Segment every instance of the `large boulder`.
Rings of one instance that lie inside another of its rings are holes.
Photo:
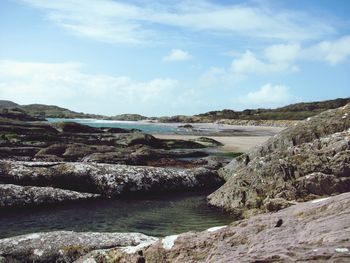
[[[73,191],[60,189],[49,187],[44,187],[22,186],[10,184],[0,184],[0,208],[29,207],[41,205],[45,205],[59,203],[97,198],[101,195],[92,194],[88,193],[81,193]]]
[[[116,143],[120,145],[128,147],[136,145],[141,145],[139,144],[155,147],[159,147],[161,144],[159,140],[153,136],[152,135],[136,132],[135,133],[131,133],[120,136],[119,140]]]
[[[87,232],[85,233],[69,231],[57,231],[53,232],[28,234],[4,239],[0,239],[0,261],[2,256],[4,262],[19,263],[24,263],[34,262],[38,263],[59,262],[65,262],[69,263],[74,261],[93,250],[100,249],[106,249],[114,247],[119,247],[136,246],[144,244],[144,243],[149,244],[156,241],[157,238],[146,236],[140,233],[109,233]]]
[[[210,188],[215,188],[222,184],[222,180],[217,175],[216,171],[202,168],[190,169],[178,169],[154,167],[133,166],[121,165],[86,163],[70,162],[72,163],[38,162],[4,161],[0,161],[0,181],[10,183],[26,185],[51,186],[72,190],[86,192],[101,194],[107,196],[113,196],[133,194],[149,194],[173,191],[182,191],[191,189]]]
[[[77,261],[79,262],[107,262],[111,258],[118,258],[118,262],[150,262],[155,263],[174,262],[198,263],[203,262],[240,262],[244,263],[259,262],[348,262],[350,258],[350,222],[349,218],[350,208],[350,192],[333,197],[300,203],[276,213],[253,216],[249,219],[235,222],[228,226],[222,226],[214,227],[202,232],[191,232],[165,237],[147,246],[120,248],[114,248],[104,251],[94,251]]]
[[[264,209],[265,199],[283,198],[287,201],[299,200],[298,201],[308,200],[322,196],[350,191],[350,104],[341,108],[327,111],[319,115],[298,123],[293,127],[283,131],[269,140],[266,144],[235,160],[227,167],[220,171],[220,175],[229,181],[208,197],[209,203],[233,212],[239,217],[246,210]]]

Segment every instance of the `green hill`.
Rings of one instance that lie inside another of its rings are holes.
[[[219,111],[211,111],[206,113],[195,115],[195,117],[205,118],[210,120],[227,119],[255,120],[301,120],[318,114],[326,110],[330,109],[334,109],[345,105],[350,102],[350,98],[339,98],[339,99],[323,101],[319,102],[312,102],[292,104],[287,106],[275,109],[249,109],[242,111],[235,111],[226,109]]]
[[[104,116],[92,114],[79,113],[79,112],[72,111],[68,109],[52,105],[35,104],[32,104],[28,105],[24,105],[20,106],[26,113],[30,115],[35,117],[56,118],[103,118]]]

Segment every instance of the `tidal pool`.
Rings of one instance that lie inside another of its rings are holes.
[[[173,194],[166,196],[145,198],[145,199],[102,200],[49,207],[15,210],[17,211],[0,211],[0,238],[36,232],[63,230],[85,231],[108,232],[140,232],[145,234],[159,237],[189,231],[201,231],[214,226],[228,225],[234,219],[228,214],[224,213],[220,210],[207,206],[205,199],[209,192],[195,192],[193,193],[187,193]]]

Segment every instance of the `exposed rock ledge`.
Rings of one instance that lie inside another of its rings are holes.
[[[350,219],[350,192],[336,196],[297,204],[273,214],[266,214],[254,216],[249,219],[235,222],[229,226],[215,227],[202,232],[189,232],[178,235],[169,236],[159,240],[139,234],[125,234],[54,232],[45,234],[41,233],[9,238],[0,240],[0,258],[5,262],[10,259],[17,259],[21,262],[47,262],[53,259],[58,259],[62,262],[71,262],[77,258],[77,262],[93,263],[100,262],[138,262],[160,263],[167,262],[184,262],[188,263],[203,262],[313,262],[349,262],[350,256]]]
[[[0,161],[0,181],[13,184],[43,186],[49,186],[83,192],[100,194],[108,197],[122,195],[131,194],[158,193],[172,191],[180,191],[197,188],[209,188],[216,187],[222,184],[222,180],[217,175],[216,171],[202,168],[190,169],[179,169],[152,167],[132,166],[108,164],[84,163],[61,163],[39,162],[5,161]]]
[[[85,193],[81,193],[74,191],[60,189],[49,187],[42,187],[22,186],[10,184],[0,184],[0,208],[19,207],[35,206],[45,204],[50,204],[89,199],[97,198],[101,195]]]
[[[208,197],[210,204],[235,212],[239,216],[246,213],[275,209],[282,208],[294,201],[307,201],[321,196],[341,193],[350,191],[350,104],[341,108],[324,112],[316,116],[300,122],[296,125],[277,134],[266,143],[239,159],[232,162],[219,172],[227,181],[224,185]],[[282,205],[271,205],[271,201]]]
[[[8,238],[0,239],[0,262],[22,263],[23,262],[73,262],[81,256],[93,250],[100,249],[105,249],[117,247],[137,246],[141,244],[149,244],[157,240],[157,238],[151,237],[138,233],[104,233],[88,232],[84,233],[68,231],[54,231],[56,232],[40,233],[36,233]]]
[[[216,122],[216,123],[223,124],[231,125],[246,126],[257,126],[276,127],[291,127],[299,122],[300,121],[294,120],[249,120],[231,119],[221,119],[217,121]]]

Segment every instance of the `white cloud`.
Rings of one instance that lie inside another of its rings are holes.
[[[294,96],[290,94],[290,91],[288,87],[281,85],[273,85],[269,83],[262,86],[259,90],[250,92],[249,93],[234,100],[234,102],[243,105],[254,107],[267,107],[284,105],[291,102],[295,100]]]
[[[227,70],[223,69],[220,75],[223,75],[225,70],[225,75],[235,75],[230,78],[237,79],[241,79],[245,77],[249,74],[268,74],[286,72],[299,72],[298,62],[313,61],[325,61],[334,66],[347,60],[350,56],[350,36],[343,36],[343,37],[330,41],[323,41],[316,44],[304,47],[297,43],[277,44],[266,47],[259,56],[248,50],[243,53],[236,55],[231,64],[230,69]],[[214,76],[212,72],[208,71],[211,75],[207,76]]]
[[[111,113],[132,112],[137,111],[144,114],[153,107],[165,104],[171,100],[178,84],[177,80],[164,78],[158,78],[145,82],[136,81],[126,76],[117,76],[93,74],[84,73],[82,64],[78,63],[38,63],[14,61],[0,61],[0,93],[2,98],[12,100],[21,104],[35,103],[56,104],[69,107],[74,104],[77,110],[88,112]]]
[[[250,4],[225,5],[215,4],[209,1],[174,1],[166,2],[153,0],[147,2],[146,6],[142,0],[131,3],[124,1],[100,0],[86,0],[82,1],[74,0],[49,1],[45,0],[22,0],[23,2],[47,12],[48,18],[56,24],[72,32],[101,41],[116,43],[135,44],[146,42],[153,42],[160,39],[164,39],[167,32],[159,29],[158,25],[176,27],[187,30],[214,33],[228,33],[228,35],[236,34],[256,38],[299,41],[319,38],[324,35],[335,32],[333,28],[316,17],[304,14],[281,10],[273,10],[268,8]]]
[[[282,62],[289,63],[295,61],[298,57],[299,53],[301,49],[300,45],[296,43],[297,44],[282,44],[272,45],[266,48],[265,51],[265,55],[267,59],[271,62],[276,63],[276,62],[280,63]]]
[[[327,61],[330,65],[334,66],[344,61],[349,58],[350,54],[350,36],[344,36],[340,38],[332,41],[323,41],[318,44],[305,49],[303,53],[304,57],[311,59],[319,60],[323,60]]]
[[[245,75],[250,73],[259,74],[263,74],[280,72],[287,71],[294,71],[295,69],[294,65],[289,60],[281,59],[277,59],[271,56],[274,55],[274,56],[277,54],[270,51],[270,55],[273,60],[264,61],[256,57],[255,54],[248,50],[232,61],[231,68],[231,72],[234,74],[238,74]]]
[[[173,49],[162,59],[165,61],[183,61],[188,60],[192,58],[192,55],[186,51],[185,51],[181,49]]]

